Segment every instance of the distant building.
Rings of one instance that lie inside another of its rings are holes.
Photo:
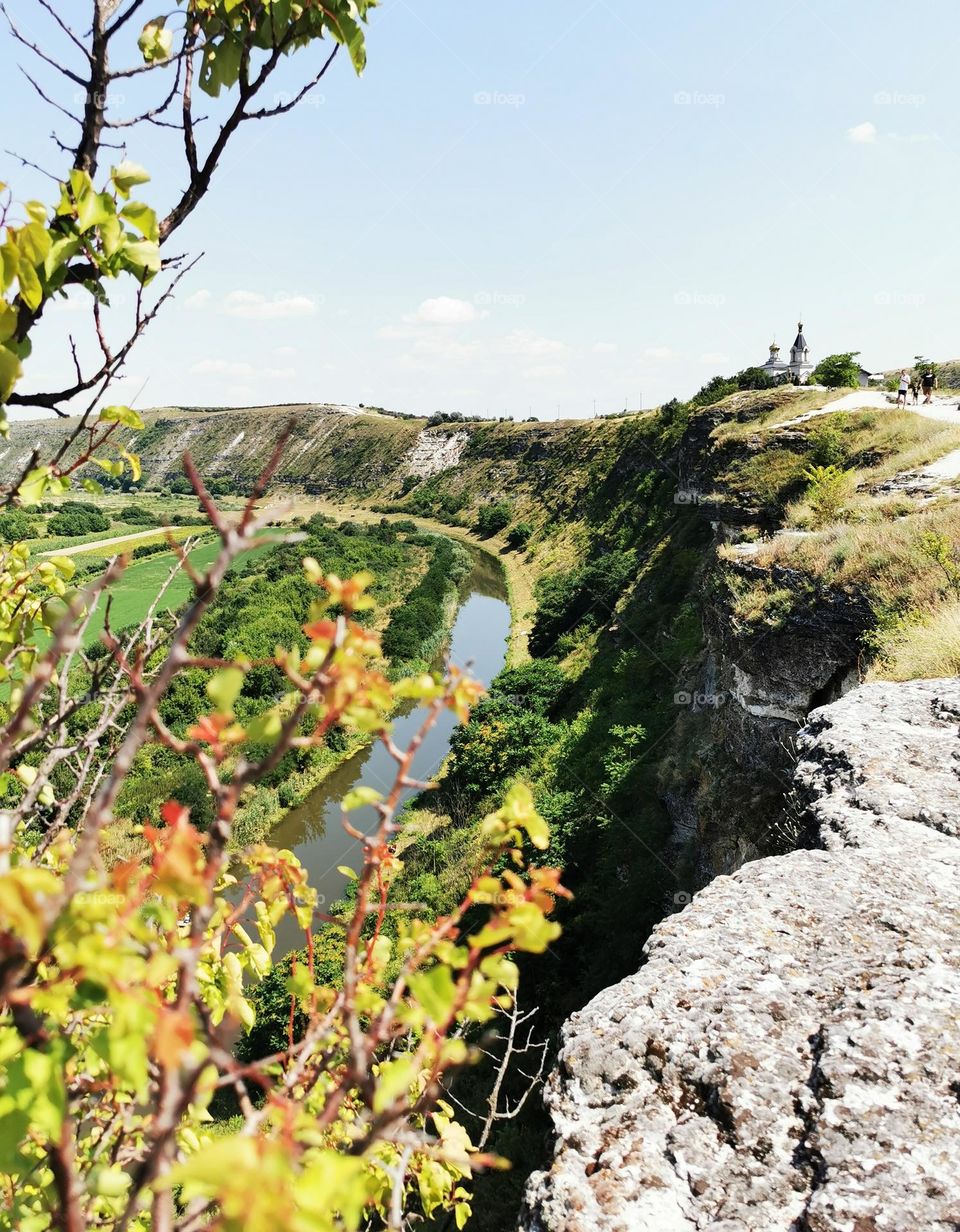
[[[799,383],[805,382],[815,367],[809,360],[809,348],[803,333],[803,325],[801,321],[798,325],[798,334],[790,350],[790,358],[789,362],[780,358],[780,348],[776,342],[771,343],[769,356],[761,368],[771,376],[778,379],[786,379]]]

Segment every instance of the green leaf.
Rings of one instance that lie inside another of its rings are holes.
[[[385,1111],[401,1096],[407,1092],[416,1073],[416,1068],[413,1056],[405,1053],[392,1060],[381,1063],[377,1072],[373,1100],[373,1112],[378,1113]]]
[[[255,742],[274,743],[280,736],[282,728],[281,718],[276,708],[272,708],[257,716],[246,725],[248,739]]]
[[[334,11],[324,10],[325,24],[337,41],[346,46],[356,73],[361,75],[366,65],[366,54],[364,34],[360,25],[356,22],[351,14],[347,3],[339,3]]]
[[[337,866],[337,871],[339,872],[350,880],[358,881],[358,875],[355,870],[346,865]]]
[[[149,277],[159,272],[161,268],[161,258],[158,244],[154,241],[143,240],[132,242],[127,244],[124,250],[125,263],[140,277]]]
[[[139,482],[142,472],[141,464],[139,456],[122,447],[119,450],[120,455],[127,463],[130,469],[132,478],[134,482]]]
[[[235,702],[243,686],[244,678],[244,673],[239,667],[229,667],[217,671],[206,684],[206,692],[215,705],[218,712],[222,714],[232,714]]]
[[[150,181],[150,174],[141,166],[129,160],[125,160],[111,169],[111,179],[118,193],[126,199],[133,187]]]
[[[99,495],[103,494],[103,486],[97,481],[91,478],[84,478],[81,482],[81,487],[88,492]]]
[[[4,301],[0,301],[0,343],[3,343],[13,336],[16,330],[18,322],[18,312],[14,307]]]
[[[138,46],[146,63],[152,63],[169,59],[172,50],[173,40],[173,33],[165,28],[165,17],[160,16],[146,23],[138,39]]]
[[[5,346],[0,346],[0,403],[5,402],[22,374],[22,366],[19,358]]]
[[[115,207],[112,199],[107,193],[87,193],[77,203],[77,224],[79,232],[84,233],[103,223],[115,213]]]
[[[18,270],[19,286],[19,294],[24,303],[32,310],[38,308],[43,298],[42,288],[36,271],[29,261],[21,259]]]
[[[435,1025],[439,1025],[445,1022],[452,1010],[456,995],[456,989],[449,967],[438,965],[427,971],[414,972],[409,978],[409,986],[414,997]]]
[[[43,264],[50,251],[52,244],[50,235],[45,226],[35,221],[31,221],[18,232],[17,242],[22,258],[26,258],[35,266]]]
[[[82,242],[74,236],[64,236],[54,241],[44,261],[44,273],[49,280],[54,273],[68,262],[80,248]]]
[[[50,466],[42,466],[28,472],[18,489],[17,494],[21,502],[26,505],[31,505],[39,503],[50,483],[51,471]]]
[[[121,211],[121,216],[128,221],[149,241],[158,242],[159,238],[159,227],[155,211],[144,203],[138,202],[129,202]]]
[[[383,798],[382,793],[367,786],[359,786],[346,794],[341,803],[343,811],[348,812],[364,806],[380,802]]]
[[[201,89],[212,97],[218,97],[222,88],[233,86],[238,79],[242,50],[242,46],[240,42],[230,37],[225,37],[214,46],[206,46],[201,67],[200,80]]]
[[[133,429],[142,430],[145,426],[140,416],[131,408],[124,406],[112,406],[101,409],[98,422],[104,423],[117,422]]]

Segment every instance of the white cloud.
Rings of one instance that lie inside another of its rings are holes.
[[[671,348],[666,346],[659,346],[646,348],[643,353],[646,358],[655,361],[663,362],[679,358],[679,354]]]
[[[876,144],[878,136],[876,126],[871,122],[867,121],[847,129],[846,136],[850,142],[858,144]]]
[[[288,345],[274,347],[271,354],[282,357],[289,356],[293,356],[299,353],[298,348]]]
[[[442,325],[454,325],[468,323],[479,319],[487,314],[468,301],[446,296],[441,296],[424,300],[413,315],[404,319],[413,324]]]
[[[191,309],[198,309],[204,307],[212,298],[212,293],[209,289],[201,288],[189,296],[184,301],[184,307]]]
[[[189,370],[192,374],[205,375],[220,375],[238,379],[250,378],[256,375],[256,371],[251,364],[243,362],[233,362],[221,359],[208,358],[194,363]]]
[[[729,357],[723,353],[717,352],[705,352],[700,357],[700,363],[707,365],[722,365],[729,362]]]
[[[228,294],[224,303],[224,311],[229,315],[251,320],[266,320],[310,316],[317,312],[317,303],[312,299],[302,295],[288,295],[282,293],[270,298],[262,294],[243,290],[236,290]]]
[[[560,341],[539,336],[523,330],[514,330],[503,338],[497,343],[497,349],[508,355],[515,355],[532,358],[563,354],[566,350],[565,345]]]
[[[594,354],[611,354],[618,351],[618,344],[610,342],[597,341],[591,349]]]
[[[272,367],[264,369],[262,375],[270,379],[281,380],[292,379],[297,375],[296,370],[291,367],[276,368]]]

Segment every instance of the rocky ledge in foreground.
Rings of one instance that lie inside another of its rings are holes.
[[[530,1179],[521,1226],[527,1232],[909,1232],[960,1227],[960,680],[865,685],[811,715],[800,740],[797,791],[820,848],[757,861],[715,881],[654,931],[640,973],[601,993],[565,1026],[560,1062],[546,1093],[558,1140],[553,1166]]]

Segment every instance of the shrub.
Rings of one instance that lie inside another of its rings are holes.
[[[476,532],[484,538],[491,537],[508,526],[513,516],[513,508],[509,501],[500,501],[493,504],[483,506],[478,513],[475,525]]]
[[[168,543],[164,541],[160,541],[153,543],[143,544],[134,548],[131,555],[133,560],[140,559],[152,556],[170,550]]]
[[[830,388],[858,387],[860,382],[859,373],[860,366],[857,358],[859,351],[849,353],[839,353],[825,357],[816,367],[810,377],[812,383],[824,385]]]
[[[12,543],[32,538],[36,535],[37,529],[36,524],[23,509],[10,509],[0,513],[0,541],[7,543]]]
[[[48,528],[49,534],[68,537],[79,536],[108,530],[111,524],[109,520],[98,507],[88,502],[65,502],[58,513],[49,519]]]
[[[810,508],[812,529],[818,529],[839,519],[845,506],[855,491],[855,481],[853,473],[834,465],[808,467],[803,473],[809,485],[803,495],[803,501]]]
[[[157,514],[146,508],[138,505],[133,504],[121,509],[118,520],[131,524],[140,524],[150,526],[162,526],[162,520]]]
[[[831,425],[822,425],[811,433],[809,439],[812,446],[810,456],[811,464],[823,467],[840,466],[847,461],[848,453],[846,443],[842,432],[837,428]]]
[[[514,525],[509,531],[507,537],[507,544],[510,549],[515,550],[522,550],[526,548],[529,540],[534,532],[533,526],[526,522],[521,522]]]

